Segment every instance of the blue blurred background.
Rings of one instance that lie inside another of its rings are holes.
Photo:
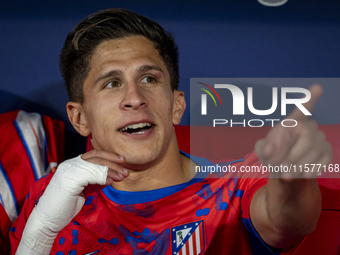
[[[141,1],[124,0],[118,1],[110,0],[58,1],[54,0],[46,1],[13,1],[0,1],[0,27],[1,31],[0,50],[0,113],[18,109],[39,112],[68,122],[65,107],[68,99],[59,70],[58,58],[66,36],[77,23],[88,15],[98,10],[115,7],[125,8],[146,16],[158,22],[167,30],[174,34],[179,46],[180,58],[180,89],[185,91],[187,100],[189,100],[189,92],[190,78],[254,78],[283,77],[296,78],[321,78],[340,77],[340,1],[322,0],[289,0],[285,5],[278,7],[265,7],[256,0],[192,1],[166,1],[147,0]],[[340,86],[335,85],[327,88],[318,106],[319,115],[323,115],[322,124],[331,124],[340,123],[340,115],[333,109],[340,109]],[[190,124],[189,110],[187,110],[181,124],[186,125]],[[72,127],[67,123],[67,130],[72,131]]]

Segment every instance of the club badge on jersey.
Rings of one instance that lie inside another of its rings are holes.
[[[205,247],[205,242],[204,223],[202,219],[198,221],[191,222],[184,224],[175,226],[171,228],[172,242],[172,253],[170,254],[177,255],[197,255],[202,253]]]

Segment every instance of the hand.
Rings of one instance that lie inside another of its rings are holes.
[[[278,248],[287,248],[295,245],[302,240],[304,236],[312,232],[315,228],[321,212],[321,195],[319,187],[315,178],[317,171],[311,172],[290,171],[292,172],[286,172],[270,173],[270,177],[279,177],[277,178],[269,178],[267,184],[258,190],[253,197],[250,209],[250,213],[253,225],[262,238],[268,245]],[[316,122],[307,118],[297,107],[286,119],[295,119],[298,123],[296,127],[284,127],[280,124],[273,127],[265,138],[257,142],[255,146],[255,151],[261,163],[264,165],[278,166],[283,165],[289,168],[290,164],[297,166],[307,164],[330,164],[332,157],[332,150],[330,144],[326,141],[324,133],[318,130]],[[303,105],[310,112],[322,93],[322,89],[320,85],[314,85],[310,87],[311,99]]]
[[[99,165],[108,167],[108,172],[107,179],[105,184],[106,186],[111,185],[114,181],[118,182],[121,181],[129,175],[129,171],[119,165],[125,162],[125,158],[123,156],[103,151],[96,150],[92,150],[82,155],[81,156],[82,159],[88,162]]]
[[[295,119],[298,123],[296,127],[284,127],[281,125],[277,125],[273,127],[265,138],[258,141],[255,146],[255,152],[263,165],[282,166],[313,164],[330,164],[332,157],[332,150],[331,146],[326,140],[324,133],[317,128],[317,123],[313,120],[309,120],[307,116],[302,113],[297,107],[286,119]],[[319,85],[312,85],[309,90],[311,93],[311,99],[303,105],[310,113],[322,93],[322,87]],[[291,180],[292,178],[307,177],[316,177],[317,171],[301,173],[298,171],[295,173],[292,171],[285,173],[280,173],[275,177],[280,177],[286,180]]]
[[[33,210],[26,224],[21,241],[16,254],[49,254],[55,238],[60,231],[79,213],[85,202],[84,189],[101,188],[105,185],[110,185],[114,181],[121,181],[130,173],[118,165],[124,162],[124,158],[120,157],[116,154],[100,151],[92,151],[83,155],[66,161],[59,165],[54,175],[42,196],[41,196],[37,205]]]

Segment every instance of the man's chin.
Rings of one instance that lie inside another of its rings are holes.
[[[133,155],[130,154],[125,156],[125,163],[123,164],[123,168],[124,167],[131,170],[144,170],[150,168],[155,162],[157,157],[154,155],[147,154],[143,153],[144,154]]]

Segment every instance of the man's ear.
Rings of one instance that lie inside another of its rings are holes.
[[[86,119],[84,113],[83,114],[83,109],[81,104],[76,102],[68,102],[66,107],[67,109],[68,118],[73,126],[77,131],[77,132],[83,136],[87,137],[88,136],[91,134],[89,127],[87,125]]]
[[[173,113],[173,124],[175,125],[179,124],[183,115],[186,105],[184,93],[185,92],[181,91],[174,90],[174,94]]]

